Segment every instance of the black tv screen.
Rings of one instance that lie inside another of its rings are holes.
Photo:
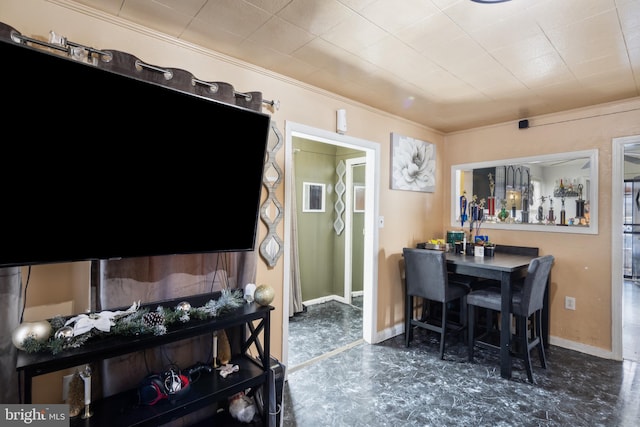
[[[252,250],[256,238],[263,170],[270,123],[269,115],[122,75],[9,40],[0,40],[0,77],[2,108],[2,165],[0,169],[0,185],[3,193],[0,246],[0,266],[9,266],[160,255]]]

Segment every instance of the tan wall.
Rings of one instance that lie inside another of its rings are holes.
[[[3,0],[0,9],[0,20],[26,35],[46,39],[51,30],[75,42],[101,49],[114,49],[128,52],[149,63],[188,70],[201,80],[230,82],[238,91],[262,91],[265,99],[280,100],[281,109],[271,113],[283,133],[286,120],[330,131],[335,131],[336,110],[342,108],[348,111],[349,135],[378,143],[381,147],[380,214],[385,217],[385,227],[379,230],[377,329],[380,333],[403,324],[403,299],[397,266],[402,248],[435,236],[442,236],[449,227],[450,164],[472,162],[558,152],[599,148],[600,210],[599,235],[584,235],[499,231],[492,232],[492,240],[505,244],[526,244],[540,247],[542,253],[554,253],[558,262],[553,274],[552,292],[551,335],[604,349],[611,349],[610,214],[611,137],[640,134],[640,102],[590,109],[577,113],[565,113],[537,119],[530,117],[531,128],[519,130],[516,122],[444,136],[437,132],[241,62],[143,29],[121,25],[110,17],[105,19],[98,12],[76,6],[69,8],[61,1],[54,3],[43,0]],[[437,189],[433,194],[389,190],[389,136],[392,131],[437,144]],[[258,266],[257,282],[271,284],[276,290],[272,328],[272,347],[275,357],[281,357],[283,319],[282,315],[283,263],[282,257],[273,269],[261,261]],[[577,298],[577,311],[569,312],[562,308],[562,296],[569,293]],[[283,202],[285,189],[283,184],[278,189],[278,198]],[[284,166],[284,150],[280,149],[277,162]],[[278,233],[284,237],[284,223],[280,222]],[[260,239],[267,229],[260,223]]]
[[[599,152],[599,195],[598,199],[599,211],[598,235],[567,234],[544,232],[490,230],[491,240],[504,244],[538,246],[542,254],[553,254],[557,260],[553,270],[550,294],[551,302],[551,336],[607,350],[612,350],[611,273],[611,158],[612,138],[640,134],[640,101],[636,99],[625,103],[619,103],[530,119],[531,128],[519,129],[516,122],[447,135],[445,139],[445,167],[449,168],[453,164],[487,161],[597,148]],[[564,309],[564,296],[574,296],[576,300],[576,311]],[[445,204],[443,226],[448,226],[447,222],[450,217],[450,204]]]

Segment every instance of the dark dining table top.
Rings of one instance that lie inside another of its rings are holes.
[[[480,257],[472,255],[450,253],[446,253],[447,262],[453,263],[457,265],[462,265],[471,267],[502,271],[512,271],[529,265],[534,256],[519,255],[504,253],[495,253],[495,255],[491,257]]]

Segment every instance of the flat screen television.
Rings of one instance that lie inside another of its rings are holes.
[[[0,77],[2,109],[2,132],[0,178],[2,201],[0,248],[0,267],[37,264],[161,255],[253,250],[256,238],[263,170],[271,117],[261,112],[227,104],[102,69],[27,45],[0,38]]]

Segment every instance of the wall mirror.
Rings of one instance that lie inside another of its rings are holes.
[[[475,163],[452,165],[451,170],[452,193],[451,206],[451,226],[475,231],[479,225],[484,229],[499,229],[590,234],[598,234],[598,150],[579,151]]]

